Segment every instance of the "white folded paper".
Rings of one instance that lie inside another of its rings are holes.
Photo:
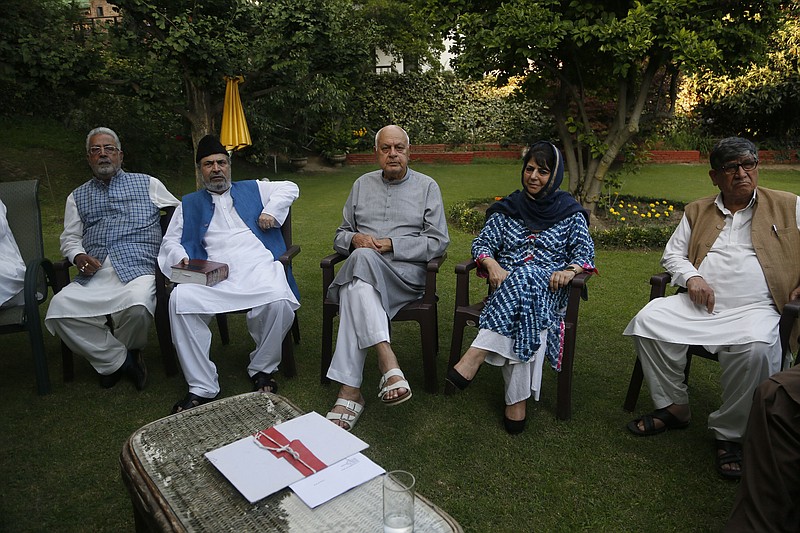
[[[205,454],[208,459],[237,489],[249,502],[253,503],[301,480],[314,478],[327,470],[333,465],[366,449],[368,444],[316,413],[312,412],[274,426],[277,431],[289,441],[299,441],[318,459],[328,467],[308,477],[291,463],[286,453],[274,454],[259,444],[255,437],[249,436]],[[339,469],[343,476],[349,475],[350,469]],[[356,485],[344,488],[343,492]],[[337,483],[345,487],[346,483]]]

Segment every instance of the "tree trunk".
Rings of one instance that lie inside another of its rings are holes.
[[[187,105],[188,110],[186,117],[190,123],[194,153],[196,152],[199,141],[206,135],[214,132],[214,120],[210,92],[202,86],[197,84],[193,79],[186,77],[184,79],[186,91]],[[203,181],[199,166],[195,166],[196,189],[204,188]]]

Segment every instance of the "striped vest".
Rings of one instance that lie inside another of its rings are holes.
[[[108,256],[120,280],[125,283],[143,275],[153,275],[162,235],[159,222],[160,210],[152,201],[149,195],[150,176],[119,170],[108,184],[98,179],[93,179],[78,187],[73,193],[79,215],[84,226],[82,242],[87,253],[103,263]],[[80,273],[74,280],[84,286],[92,277]]]

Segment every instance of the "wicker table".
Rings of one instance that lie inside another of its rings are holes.
[[[378,477],[314,509],[310,509],[288,487],[254,504],[249,503],[205,457],[204,453],[299,415],[303,412],[280,395],[250,393],[224,399],[155,421],[136,431],[125,444],[120,457],[122,477],[132,499],[137,531],[219,531],[322,532],[378,532],[382,530],[382,478]],[[461,527],[453,518],[419,494],[415,507],[415,532],[462,532]]]

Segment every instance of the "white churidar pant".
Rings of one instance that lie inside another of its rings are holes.
[[[331,364],[327,373],[327,378],[352,387],[360,388],[363,377],[363,370],[368,348],[382,342],[389,342],[389,319],[382,306],[379,293],[369,284],[358,278],[339,288],[339,310],[340,318],[336,344]]]
[[[539,401],[541,390],[542,370],[547,344],[547,330],[540,331],[540,348],[528,362],[522,362],[514,353],[514,340],[487,329],[480,329],[471,346],[489,352],[485,361],[488,364],[501,367],[502,374],[505,382],[505,405],[512,405],[528,399],[533,395],[535,401]]]
[[[48,322],[52,330],[74,353],[84,356],[99,374],[108,375],[119,369],[126,360],[128,350],[140,350],[145,346],[152,317],[147,308],[141,305],[135,305],[110,314],[114,330],[112,335],[105,315],[54,319]]]
[[[215,397],[220,391],[216,367],[210,358],[210,351],[212,335],[208,325],[215,314],[186,313],[178,314],[175,309],[176,299],[170,297],[170,321],[173,341],[190,393],[207,398]],[[247,328],[256,345],[255,349],[250,353],[250,362],[247,373],[252,376],[258,372],[270,374],[276,371],[281,360],[283,338],[291,328],[294,318],[294,310],[290,300],[279,300],[250,309],[246,315]]]
[[[744,434],[754,392],[758,384],[780,369],[782,358],[780,340],[776,339],[773,343],[757,342],[724,346],[703,346],[709,352],[717,354],[721,369],[722,402],[719,409],[708,416],[708,426],[715,434],[715,439],[740,442]],[[664,408],[674,403],[686,405],[689,401],[687,386],[683,383],[687,345],[654,340],[633,335],[634,344],[656,409]]]

